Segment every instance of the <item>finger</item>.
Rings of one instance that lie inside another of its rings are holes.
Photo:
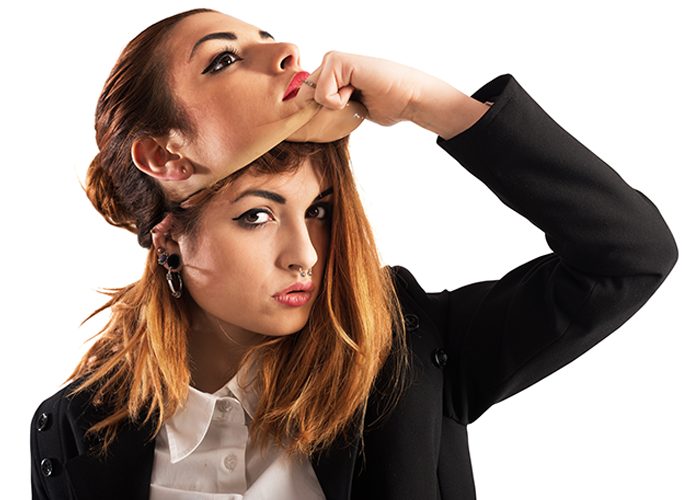
[[[336,57],[334,53],[330,53],[325,56],[319,75],[316,80],[316,87],[315,99],[324,106],[333,109],[342,109],[347,103],[354,90],[351,80],[352,72],[340,57]]]
[[[327,108],[336,110],[341,109],[346,105],[355,89],[351,82],[352,73],[351,66],[340,54],[334,52],[330,52],[325,55],[321,64],[307,79],[303,89],[299,93],[302,98],[312,98],[318,103]]]
[[[309,75],[300,88],[296,98],[306,101],[315,101],[315,95],[317,87],[316,82],[320,73],[320,67]]]

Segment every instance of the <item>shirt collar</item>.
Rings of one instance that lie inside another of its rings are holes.
[[[200,391],[191,386],[188,389],[188,397],[183,407],[165,422],[164,426],[169,448],[171,463],[176,463],[184,459],[197,449],[203,440],[210,426],[214,413],[216,402],[222,397],[235,397],[240,403],[250,419],[254,416],[258,401],[258,395],[253,385],[245,389],[239,383],[240,370],[223,387],[212,394]]]

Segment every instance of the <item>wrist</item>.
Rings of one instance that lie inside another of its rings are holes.
[[[488,111],[490,104],[484,103],[464,94],[458,90],[444,82],[439,82],[440,84],[422,90],[414,95],[410,106],[409,119],[418,125],[437,134],[444,139],[449,139],[468,129],[475,123]]]

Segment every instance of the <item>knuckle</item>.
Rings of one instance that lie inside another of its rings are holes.
[[[335,50],[330,50],[332,51],[329,51],[324,54],[323,61],[328,63],[336,61],[341,57],[341,53]]]

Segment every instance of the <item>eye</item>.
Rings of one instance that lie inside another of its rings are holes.
[[[212,73],[216,73],[228,66],[231,65],[237,61],[243,60],[239,55],[235,48],[227,48],[226,50],[218,54],[204,70],[201,74]]]
[[[326,220],[329,216],[331,212],[331,205],[328,203],[320,203],[310,207],[306,213],[307,217],[314,218],[322,220]]]
[[[273,220],[272,214],[268,211],[263,209],[252,209],[233,219],[234,221],[238,221],[244,228],[258,228]]]

